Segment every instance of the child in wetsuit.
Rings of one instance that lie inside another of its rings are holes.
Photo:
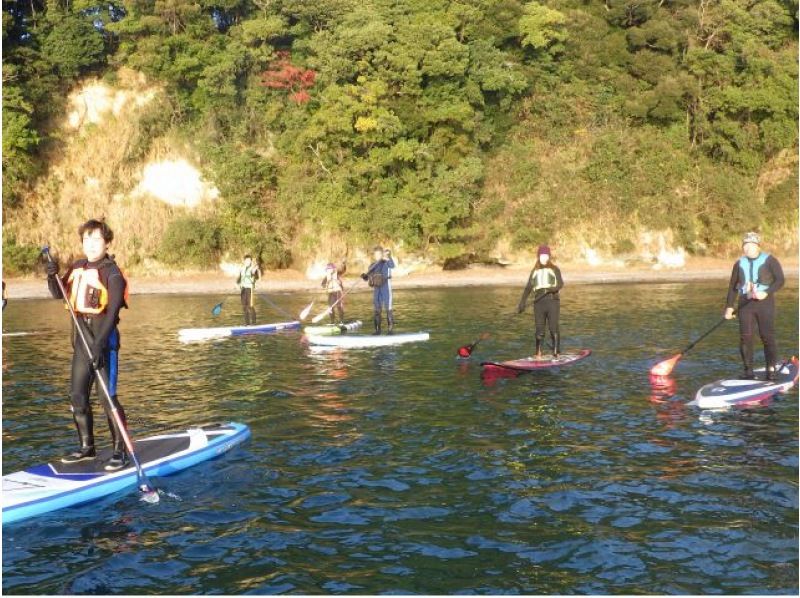
[[[71,408],[81,448],[61,459],[64,464],[96,459],[92,411],[90,393],[95,381],[95,368],[106,381],[110,396],[116,407],[124,426],[125,414],[116,394],[120,337],[118,327],[120,310],[127,305],[128,283],[107,249],[113,238],[113,232],[103,220],[89,220],[78,229],[82,241],[85,257],[74,262],[61,279],[78,319],[78,323],[83,329],[91,346],[92,356],[87,355],[81,345],[75,342],[76,331],[73,331],[73,351],[70,390]],[[102,399],[111,433],[113,452],[105,467],[106,472],[124,468],[128,461],[122,436],[118,430],[107,401]],[[53,298],[63,299],[57,280],[59,266],[56,261],[47,263],[48,286]]]

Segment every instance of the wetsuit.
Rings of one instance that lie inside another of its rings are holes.
[[[369,284],[373,289],[374,323],[376,334],[381,334],[382,309],[386,308],[388,329],[389,333],[393,333],[394,323],[392,293],[390,282],[390,269],[394,268],[395,264],[392,258],[380,260],[371,264],[366,274],[362,276]]]
[[[528,298],[533,291],[534,307],[536,355],[540,354],[546,328],[548,328],[553,345],[553,353],[557,356],[560,352],[560,331],[559,327],[560,309],[560,301],[559,292],[564,285],[560,269],[552,263],[545,266],[537,266],[532,270],[520,301],[518,310],[521,314],[525,308]]]
[[[240,272],[237,283],[240,287],[240,296],[244,314],[244,321],[245,325],[256,325],[256,311],[254,306],[255,296],[255,286],[256,282],[260,277],[260,273],[257,267],[252,265],[243,267]]]
[[[62,282],[75,308],[78,321],[86,336],[99,367],[99,372],[106,382],[109,392],[123,422],[126,422],[124,410],[117,399],[118,356],[120,346],[120,335],[118,329],[120,309],[127,307],[125,299],[127,283],[122,273],[112,258],[107,256],[96,262],[90,262],[85,259],[77,260],[62,277]],[[82,452],[94,453],[93,415],[90,399],[91,389],[96,380],[91,358],[86,353],[73,327],[72,334],[73,353],[71,373],[70,398],[74,421],[78,432]],[[85,292],[83,301],[78,295],[82,293],[80,281],[80,271],[96,270],[97,279],[108,292],[104,308],[99,293],[90,289]],[[111,433],[115,458],[124,459],[124,442],[112,417],[106,400],[101,398]],[[62,299],[62,295],[54,276],[48,276],[48,286],[53,298]],[[85,313],[93,304],[100,313]]]
[[[740,333],[740,350],[746,376],[753,376],[753,337],[756,325],[764,347],[765,359],[768,370],[774,368],[777,363],[778,355],[774,329],[775,307],[775,294],[784,284],[784,276],[781,265],[775,257],[763,252],[754,260],[743,256],[733,266],[725,307],[732,308],[737,302]],[[762,300],[755,299],[752,290],[767,292],[767,297]]]
[[[337,270],[337,275],[335,279],[326,274],[322,282],[322,287],[328,291],[328,307],[337,306],[331,310],[330,315],[331,324],[336,323],[335,312],[338,312],[339,317],[338,322],[344,323],[344,303],[342,300],[344,290],[343,285],[342,276],[346,271],[346,266],[342,265]]]

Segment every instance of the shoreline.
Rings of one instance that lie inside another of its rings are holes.
[[[628,267],[610,266],[594,266],[578,263],[559,264],[567,284],[596,284],[647,283],[654,284],[701,281],[718,281],[725,283],[730,276],[733,260],[697,259],[680,268],[656,268],[640,265]],[[451,271],[433,270],[417,272],[393,278],[393,289],[443,288],[491,286],[523,286],[531,269],[517,266],[501,267],[475,265],[462,270]],[[167,276],[135,276],[130,278],[131,294],[207,294],[230,295],[237,292],[232,278],[220,272],[202,272],[198,273],[179,273]],[[318,281],[309,279],[297,270],[265,271],[258,287],[259,291],[284,292],[316,292],[320,290]],[[8,299],[32,299],[49,297],[44,276],[6,279]],[[783,265],[787,280],[798,280],[798,264],[796,260],[787,260]],[[359,280],[355,275],[345,277],[346,285],[354,285]],[[360,284],[352,292],[364,292],[369,287]]]

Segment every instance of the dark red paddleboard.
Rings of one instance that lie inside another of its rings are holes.
[[[591,349],[582,349],[578,351],[562,353],[559,357],[555,358],[551,355],[545,356],[539,359],[531,357],[515,360],[500,362],[482,362],[481,365],[485,374],[492,374],[498,376],[503,376],[516,375],[525,372],[561,367],[571,365],[588,357],[591,353]]]

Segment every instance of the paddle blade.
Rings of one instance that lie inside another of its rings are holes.
[[[668,359],[662,361],[654,365],[650,370],[650,374],[653,376],[657,376],[661,377],[670,375],[677,363],[681,358],[683,354],[679,353]]]
[[[211,311],[213,316],[218,316],[221,312],[223,303],[219,303],[213,307]]]
[[[324,311],[316,316],[310,320],[315,324],[319,322],[331,313],[330,307]]]
[[[480,341],[484,340],[490,336],[490,334],[485,332],[481,334],[479,338],[470,344],[459,347],[457,351],[457,355],[461,358],[465,359],[470,357],[475,348],[479,343]]]
[[[301,321],[305,320],[308,316],[313,306],[314,302],[313,300],[309,305],[300,312],[299,319]]]

